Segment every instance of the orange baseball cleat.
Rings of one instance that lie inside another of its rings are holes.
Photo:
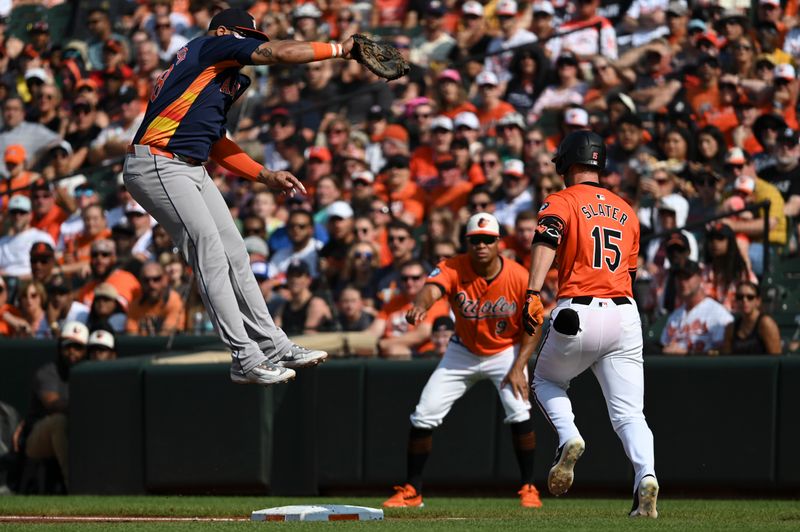
[[[522,507],[531,508],[541,508],[542,505],[537,488],[532,484],[526,484],[517,492],[520,496],[520,503]]]
[[[383,507],[391,508],[410,507],[423,507],[424,505],[423,499],[421,494],[417,493],[416,489],[411,484],[406,484],[403,486],[394,486],[396,493],[383,503]]]

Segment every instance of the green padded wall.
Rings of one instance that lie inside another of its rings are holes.
[[[778,428],[777,437],[777,462],[776,469],[778,482],[781,487],[800,488],[800,454],[798,450],[800,439],[800,357],[783,357],[780,362],[779,397],[777,405]]]

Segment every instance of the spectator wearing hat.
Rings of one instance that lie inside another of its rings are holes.
[[[774,319],[760,309],[762,301],[757,283],[748,281],[740,281],[735,288],[735,310],[734,321],[727,325],[721,353],[727,355],[748,355],[759,354],[780,355],[782,351],[780,331]]]
[[[769,167],[775,164],[778,141],[779,134],[789,127],[780,115],[772,113],[761,114],[761,115],[756,119],[751,128],[760,148],[755,154],[752,159],[754,166],[759,174]]]
[[[409,165],[412,180],[423,189],[433,185],[438,174],[435,161],[438,156],[450,153],[454,127],[451,119],[444,116],[436,116],[429,124],[429,140],[415,149],[412,153]]]
[[[706,233],[704,259],[703,280],[705,293],[723,305],[731,312],[734,308],[734,299],[737,283],[744,281],[758,282],[750,268],[746,254],[741,251],[734,232],[726,223],[718,222],[710,226]]]
[[[532,10],[532,19],[531,30],[536,37],[538,41],[543,43],[543,51],[547,59],[552,62],[558,55],[561,46],[559,38],[557,35],[559,25],[556,21],[555,16],[556,12],[552,2],[549,0],[538,0],[533,3]]]
[[[768,218],[770,253],[777,253],[776,249],[780,248],[786,244],[787,236],[787,223],[783,198],[776,186],[758,176],[754,163],[748,154],[739,148],[734,148],[728,151],[725,164],[725,176],[728,181],[730,189],[734,188],[735,180],[742,176],[749,176],[755,178],[755,185],[752,195],[752,202],[759,203],[767,200],[770,202]],[[759,276],[763,270],[763,260],[764,246],[763,239],[764,223],[763,210],[753,212],[753,220],[733,220],[729,218],[724,220],[737,234],[742,233],[750,239],[749,252],[749,259],[753,272]]]
[[[89,158],[90,163],[96,164],[123,156],[128,146],[131,142],[144,117],[144,108],[135,89],[126,85],[120,92],[119,101],[122,107],[122,112],[119,120],[111,123],[101,131],[90,147]]]
[[[524,134],[526,126],[523,116],[516,112],[512,112],[503,116],[497,123],[495,128],[498,139],[498,145],[503,155],[510,158],[522,158],[524,145]]]
[[[484,148],[483,144],[480,140],[481,134],[481,129],[480,122],[476,114],[471,112],[464,112],[457,115],[453,120],[454,130],[454,140],[463,140],[467,143],[471,157],[477,158]],[[478,175],[478,181],[485,181],[481,171]],[[474,179],[471,172],[471,180]],[[475,166],[480,169],[478,165]]]
[[[96,105],[82,96],[72,102],[69,125],[65,138],[72,151],[70,155],[70,172],[86,166],[91,143],[96,139],[102,130],[98,124],[99,118]]]
[[[688,200],[679,193],[673,193],[662,197],[656,203],[655,207],[656,215],[654,227],[654,232],[661,233],[672,231],[678,231],[684,235],[689,243],[690,253],[690,260],[699,261],[699,251],[697,241],[693,234],[682,228],[685,226],[689,208]],[[648,265],[658,268],[669,268],[670,264],[665,250],[668,237],[661,240],[655,239],[651,240],[647,246],[645,256]]]
[[[7,208],[8,197],[13,194],[30,195],[28,188],[34,180],[40,176],[36,173],[28,170],[26,165],[27,157],[27,153],[24,147],[20,144],[16,144],[5,147],[4,160],[7,172],[0,181],[0,193],[3,197],[4,212]]]
[[[30,249],[31,279],[40,283],[47,287],[53,279],[59,276],[58,267],[57,267],[54,248],[50,244],[43,242],[36,242]]]
[[[369,211],[371,202],[376,193],[375,186],[375,175],[367,170],[354,172],[351,176],[350,201],[355,213],[365,213]]]
[[[316,279],[319,275],[319,252],[323,247],[323,243],[314,237],[314,224],[311,212],[299,209],[291,211],[285,227],[290,242],[290,246],[279,249],[273,254],[269,262],[269,276],[282,278],[290,265],[301,261],[307,263],[311,277]]]
[[[31,200],[27,197],[22,195],[13,195],[8,202],[8,216],[11,224],[7,234],[0,238],[0,275],[13,276],[29,276],[31,272],[30,265],[30,248],[37,242],[45,242],[55,249],[55,243],[52,237],[47,233],[31,226],[32,212]]]
[[[88,52],[89,68],[95,70],[103,70],[106,66],[103,60],[103,47],[106,42],[111,39],[123,43],[127,43],[127,39],[123,36],[114,32],[112,26],[108,11],[105,9],[96,7],[89,10],[87,14],[86,23],[90,36],[88,43]]]
[[[102,283],[108,283],[115,288],[120,298],[120,302],[126,307],[141,295],[141,285],[135,276],[128,272],[119,268],[117,264],[116,246],[114,240],[98,240],[91,245],[90,266],[90,274],[86,283],[77,291],[75,299],[91,307],[95,288]]]
[[[414,353],[425,352],[432,348],[430,341],[433,323],[437,317],[449,315],[449,304],[443,297],[432,306],[424,320],[414,327],[405,321],[405,314],[413,305],[414,299],[424,286],[429,269],[419,261],[410,260],[400,266],[398,276],[399,292],[381,308],[376,318],[366,331],[378,339],[378,346],[381,357],[396,359],[410,359]]]
[[[90,308],[82,303],[74,301],[71,287],[63,276],[53,276],[45,286],[46,294],[46,303],[45,308],[46,320],[50,327],[52,336],[57,337],[65,323],[76,321],[87,325],[90,312]]]
[[[697,86],[687,88],[686,93],[686,99],[689,104],[696,114],[703,114],[720,108],[721,103],[720,99],[719,84],[720,77],[722,72],[719,59],[715,56],[706,54],[699,57],[697,64],[697,71],[699,82]]]
[[[670,314],[661,336],[662,353],[666,355],[681,356],[693,354],[717,354],[722,347],[726,326],[733,321],[733,317],[725,307],[706,294],[703,288],[701,267],[694,261],[689,261],[674,272],[677,280],[678,294],[683,303]]]
[[[333,158],[329,148],[322,146],[314,146],[307,149],[305,155],[306,162],[305,171],[305,179],[303,180],[309,195],[315,196],[317,186],[320,179],[324,177],[332,174],[332,168]]]
[[[289,295],[289,299],[275,316],[276,325],[284,330],[289,337],[301,334],[308,334],[322,331],[329,327],[333,317],[331,309],[325,300],[315,295],[310,289],[313,281],[308,266],[302,261],[289,266],[286,273],[286,283]]]
[[[492,72],[484,70],[476,77],[475,82],[479,89],[480,103],[477,113],[482,130],[485,136],[496,136],[495,125],[501,118],[507,114],[516,112],[514,108],[510,103],[502,100],[503,91],[497,76]]]
[[[691,247],[687,238],[682,232],[672,232],[667,238],[665,243],[666,255],[670,268],[654,268],[650,265],[641,271],[643,280],[651,276],[649,300],[643,304],[643,311],[655,311],[659,315],[671,313],[680,303],[675,275],[675,271],[677,271],[690,260]]]
[[[691,12],[686,0],[670,0],[665,13],[668,32],[666,39],[674,55],[678,55],[682,51],[690,45],[689,36],[688,25]]]
[[[487,31],[487,22],[485,16],[485,8],[481,3],[475,0],[466,0],[461,7],[459,31],[455,32],[456,42],[449,55],[449,64],[457,64],[466,61],[464,69],[467,79],[473,79],[483,68],[483,62],[477,58],[484,57],[492,38]]]
[[[502,187],[503,197],[496,204],[495,216],[502,227],[509,232],[513,231],[516,218],[523,211],[534,210],[530,178],[526,173],[524,163],[518,159],[508,159],[503,164],[503,183]]]
[[[55,457],[58,461],[65,485],[69,483],[68,432],[67,414],[69,407],[69,378],[71,368],[85,360],[87,355],[86,348],[88,342],[89,332],[85,325],[77,322],[66,323],[59,337],[55,361],[45,364],[36,371],[33,379],[31,401],[21,432],[19,449],[29,458],[42,459]]]
[[[746,34],[748,27],[748,17],[743,12],[736,9],[725,9],[717,19],[715,24],[719,34],[727,42],[734,42]]]
[[[613,26],[608,19],[598,14],[598,9],[600,5],[600,0],[579,0],[572,18],[560,26],[559,30],[562,35],[560,39],[561,50],[571,50],[581,61],[596,55],[601,55],[613,60],[617,59],[618,55],[617,36]]]
[[[328,241],[319,252],[320,262],[320,268],[331,286],[336,285],[335,281],[341,274],[348,250],[355,240],[355,234],[353,228],[353,222],[354,212],[348,202],[338,200],[327,207],[327,226],[329,237]]]
[[[578,58],[570,52],[566,52],[556,59],[557,83],[547,86],[535,103],[527,117],[527,123],[536,123],[545,111],[558,111],[569,105],[582,105],[588,86],[582,79],[582,75],[579,70]]]
[[[251,264],[254,262],[265,262],[269,260],[269,250],[264,238],[254,235],[244,237],[245,248],[249,256]],[[164,266],[163,262],[159,261]]]
[[[408,130],[404,126],[397,124],[388,124],[378,139],[367,147],[366,153],[366,157],[369,162],[370,170],[375,174],[379,174],[389,158],[396,156],[409,156],[410,152],[409,146],[410,138]]]
[[[413,63],[424,68],[430,67],[432,63],[446,63],[449,54],[456,43],[454,38],[445,31],[443,24],[444,15],[447,11],[447,4],[442,0],[428,0],[422,15],[422,34],[412,39],[409,59]]]
[[[314,1],[299,4],[292,12],[292,21],[295,31],[293,36],[295,40],[309,42],[313,41],[322,42],[327,42],[330,38],[328,34],[329,30],[328,24],[322,21],[322,12]]]
[[[25,88],[28,94],[26,95],[21,91],[28,102],[33,105],[37,102],[38,96],[45,85],[49,83],[52,84],[52,78],[48,71],[38,66],[33,66],[34,62],[32,60],[27,67],[20,65],[19,70],[24,73]],[[37,58],[34,54],[36,53],[29,44],[25,49],[31,54],[31,58]],[[26,56],[29,54],[22,54]]]
[[[134,231],[136,240],[131,251],[133,256],[146,259],[149,255],[148,249],[151,245],[152,241],[152,228],[155,223],[155,221],[145,210],[139,203],[132,199],[125,205],[125,215],[127,220],[130,224]]]
[[[513,52],[507,50],[529,43],[535,42],[538,37],[523,27],[516,0],[499,0],[495,7],[495,14],[500,24],[500,34],[489,42],[487,49],[487,56],[484,63],[484,71],[493,73],[498,80],[501,93],[505,92],[506,85],[512,76],[510,68],[513,57]]]
[[[126,302],[122,299],[114,286],[108,283],[101,283],[94,288],[87,326],[92,330],[104,329],[113,331],[116,334],[124,334],[126,330],[127,316],[125,308]]]
[[[39,55],[48,55],[51,49],[52,44],[50,38],[50,32],[48,23],[43,20],[39,20],[28,25],[27,31],[30,44]]]
[[[454,215],[466,205],[468,196],[473,187],[465,171],[458,164],[456,158],[453,154],[445,154],[437,156],[436,163],[438,173],[437,184],[431,188],[429,193],[426,197],[427,201],[426,212],[436,208],[448,208]]]
[[[95,205],[100,205],[101,199],[100,194],[97,193],[95,186],[88,182],[85,182],[75,187],[72,197],[74,197],[74,210],[69,216],[61,225],[59,231],[60,238],[59,247],[63,250],[64,243],[67,239],[71,239],[82,232],[84,228],[84,224],[82,216],[83,211],[88,208]]]
[[[105,361],[114,360],[118,357],[115,348],[115,337],[112,331],[101,329],[97,329],[91,333],[88,340],[87,349],[88,359],[94,361]]]
[[[389,158],[381,172],[384,178],[383,187],[376,186],[378,197],[386,202],[392,215],[410,224],[415,225],[422,223],[424,216],[425,197],[421,189],[412,179],[411,163],[407,156],[397,155]],[[417,167],[423,167],[423,161],[426,165],[425,169],[426,176],[431,170],[427,170],[427,162],[419,156]],[[420,147],[416,153],[420,154],[425,147]],[[434,179],[437,171],[434,164]],[[430,154],[432,159],[434,154]]]
[[[476,108],[467,98],[467,92],[463,84],[460,73],[454,69],[445,69],[437,77],[436,91],[434,96],[440,115],[453,119],[459,114],[463,112],[476,112]]]
[[[424,352],[418,354],[417,358],[434,358],[438,359],[442,357],[452,336],[455,334],[455,325],[452,319],[448,316],[439,316],[434,320],[432,325],[431,340],[432,348]]]
[[[161,336],[183,331],[186,323],[186,308],[178,293],[171,289],[163,268],[159,262],[147,262],[142,266],[139,277],[142,288],[140,297],[133,299],[128,308],[128,318],[125,329],[128,334],[149,336],[156,335]]]

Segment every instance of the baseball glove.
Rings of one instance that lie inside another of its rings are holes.
[[[387,43],[383,42],[374,41],[362,34],[356,34],[353,36],[354,44],[350,53],[355,60],[367,68],[376,75],[389,80],[393,80],[408,74],[410,68],[409,64],[395,47]]]

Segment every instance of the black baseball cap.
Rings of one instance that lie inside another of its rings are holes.
[[[286,272],[286,276],[289,277],[305,275],[307,276],[310,275],[310,269],[307,263],[301,260],[289,265]]]
[[[255,20],[246,10],[237,8],[230,8],[221,11],[211,19],[209,26],[208,31],[213,31],[220,27],[224,27],[242,34],[248,37],[263,41],[269,41],[269,37],[264,33],[256,29]]]
[[[688,260],[682,265],[678,265],[671,268],[673,273],[677,276],[681,276],[682,275],[688,277],[699,274],[701,273],[701,269],[698,263],[692,260]]]

